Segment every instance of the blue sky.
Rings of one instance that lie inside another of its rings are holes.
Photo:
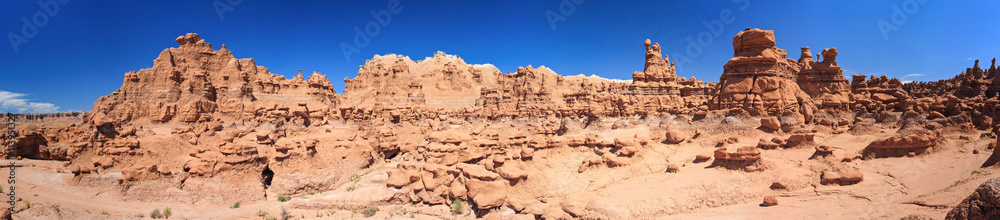
[[[1000,50],[996,13],[1000,6],[997,1],[888,0],[884,1],[771,1],[749,0],[701,1],[609,1],[585,0],[541,1],[424,1],[398,0],[398,7],[388,7],[393,0],[353,1],[184,1],[109,1],[41,0],[59,5],[58,10],[40,5],[38,1],[6,1],[0,12],[0,31],[7,37],[0,47],[0,112],[37,112],[90,110],[95,99],[119,89],[125,72],[149,67],[162,49],[178,46],[173,38],[193,31],[218,49],[223,43],[239,58],[251,58],[274,73],[292,77],[298,69],[326,73],[340,94],[343,90],[343,78],[356,76],[358,66],[375,54],[397,53],[421,60],[439,50],[459,55],[469,63],[492,63],[504,72],[516,71],[517,66],[546,66],[563,75],[596,74],[603,77],[629,79],[633,71],[642,71],[644,52],[642,42],[647,38],[660,43],[665,53],[681,67],[677,75],[717,81],[727,60],[732,57],[732,36],[747,27],[775,30],[778,46],[789,51],[789,58],[798,59],[800,46],[810,46],[814,53],[829,47],[839,48],[838,62],[848,74],[884,74],[906,80],[928,81],[953,77],[979,59],[985,69]],[[367,23],[379,21],[370,14],[393,8],[397,13],[364,45],[346,57],[340,43],[355,45],[355,28],[364,29]],[[24,27],[26,19],[37,31]]]

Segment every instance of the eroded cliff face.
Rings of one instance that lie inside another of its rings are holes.
[[[456,55],[449,55],[439,51],[432,56],[415,62],[406,56],[390,54],[385,56],[375,56],[359,69],[358,76],[352,79],[345,78],[345,85],[346,89],[344,96],[347,104],[354,107],[369,108],[375,106],[403,108],[409,106],[421,106],[434,109],[441,108],[449,110],[472,107],[479,96],[479,92],[481,88],[497,85],[501,74],[497,68],[491,65],[469,65]]]
[[[838,50],[829,47],[817,55],[823,61],[814,61],[808,47],[803,47],[798,61],[786,57],[786,51],[776,47],[774,31],[749,28],[733,37],[734,57],[727,62],[718,83],[680,77],[658,43],[644,42],[644,69],[633,73],[631,80],[606,79],[595,76],[562,76],[546,67],[519,67],[515,72],[503,73],[491,65],[468,64],[459,57],[440,52],[417,62],[400,55],[375,56],[362,65],[355,78],[346,78],[344,95],[337,94],[326,76],[320,73],[288,79],[255,65],[253,59],[236,59],[225,46],[216,51],[195,33],[177,37],[178,47],[164,50],[150,68],[126,73],[121,88],[97,100],[91,112],[73,125],[22,132],[20,146],[29,158],[67,160],[66,168],[82,184],[107,184],[110,172],[127,200],[154,201],[169,194],[154,189],[173,187],[195,196],[184,202],[211,202],[252,201],[278,194],[297,194],[330,189],[351,181],[353,174],[388,165],[384,190],[359,205],[418,202],[444,205],[457,198],[473,202],[477,211],[508,207],[523,215],[562,217],[629,216],[621,213],[604,213],[554,206],[538,207],[556,200],[575,202],[582,198],[561,192],[553,183],[587,181],[589,169],[630,169],[628,175],[648,174],[650,169],[632,169],[662,162],[660,149],[713,137],[719,146],[739,143],[739,137],[719,137],[712,133],[744,125],[743,118],[760,117],[760,130],[773,137],[761,139],[757,146],[722,147],[696,156],[695,161],[715,160],[712,165],[747,173],[770,169],[762,150],[810,145],[816,133],[861,132],[875,122],[904,128],[891,137],[877,140],[848,159],[894,157],[930,152],[943,139],[938,128],[995,129],[997,74],[995,67],[983,71],[977,65],[955,78],[936,82],[903,84],[895,78],[855,75],[849,84],[836,60]],[[823,160],[823,184],[855,184],[863,178],[854,166]],[[830,157],[833,147],[816,147],[816,157]],[[676,172],[681,168],[671,163],[667,171]],[[716,125],[710,128],[696,127],[697,123]],[[589,185],[577,185],[572,190],[588,189]]]
[[[291,80],[271,73],[264,67],[256,66],[253,59],[236,59],[224,45],[220,50],[215,50],[195,33],[176,38],[180,47],[165,49],[155,60],[152,68],[126,73],[122,87],[114,92],[97,100],[87,120],[97,127],[113,123],[117,128],[128,122],[207,122],[215,120],[233,121],[262,119],[267,112],[278,108],[300,112],[299,117],[307,118],[320,115],[335,115],[340,96],[334,91],[330,82],[323,74],[315,73],[307,79],[300,74]],[[321,122],[324,117],[314,117]]]

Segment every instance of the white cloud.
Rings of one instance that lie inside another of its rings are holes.
[[[970,57],[968,58],[965,59],[967,60],[976,60],[974,58]]]
[[[0,108],[2,108],[6,111],[14,110],[20,113],[43,113],[58,112],[59,107],[51,103],[28,102],[31,100],[22,98],[27,95],[25,94],[17,93],[5,91],[0,91]]]
[[[907,77],[917,77],[925,75],[923,74],[908,74],[904,76],[904,78]]]
[[[901,83],[905,83],[904,84],[906,83],[910,83],[914,81],[912,80],[902,80]]]

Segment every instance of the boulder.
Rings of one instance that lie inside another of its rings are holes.
[[[778,205],[778,202],[776,198],[772,196],[766,196],[765,198],[764,196],[763,202],[759,205],[763,207],[768,207]]]
[[[973,193],[963,200],[950,211],[948,213],[945,219],[996,219],[1000,218],[1000,178],[992,178],[982,184],[972,192]]]
[[[684,140],[688,138],[687,135],[682,132],[675,129],[668,129],[666,133],[665,134],[665,139],[666,143],[676,144],[679,143],[683,142]]]
[[[772,116],[770,117],[761,118],[761,127],[768,129],[773,131],[781,128],[781,124],[777,117]]]
[[[830,184],[849,185],[857,183],[863,180],[864,174],[859,171],[840,171],[828,170],[821,173],[821,184]]]

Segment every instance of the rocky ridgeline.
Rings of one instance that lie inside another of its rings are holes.
[[[646,40],[644,70],[634,72],[631,81],[605,79],[592,76],[562,76],[545,67],[519,67],[515,72],[503,73],[491,65],[468,64],[456,56],[439,52],[418,62],[401,55],[374,56],[363,65],[355,78],[346,78],[344,95],[337,94],[326,76],[317,72],[306,78],[301,73],[289,80],[255,64],[253,59],[238,59],[223,45],[219,51],[193,33],[176,38],[179,47],[162,50],[151,68],[125,73],[122,88],[97,100],[89,113],[70,126],[21,132],[18,145],[22,157],[63,160],[79,181],[99,181],[100,175],[120,170],[119,183],[169,184],[220,201],[263,199],[269,192],[291,194],[323,190],[345,183],[352,173],[382,161],[397,161],[384,183],[406,195],[391,199],[443,205],[458,197],[473,202],[478,210],[507,206],[519,213],[563,217],[610,215],[569,209],[537,208],[538,199],[507,193],[540,172],[534,165],[537,155],[550,149],[574,148],[586,154],[576,169],[580,174],[596,167],[628,167],[653,144],[682,144],[700,137],[704,132],[665,122],[634,136],[612,137],[594,132],[592,127],[612,130],[633,128],[638,119],[663,118],[693,120],[731,116],[759,116],[761,129],[776,136],[759,140],[757,146],[724,147],[739,142],[737,137],[720,140],[716,151],[696,156],[695,162],[712,160],[714,166],[750,172],[769,168],[761,150],[813,145],[814,130],[801,129],[807,124],[830,127],[833,132],[864,132],[876,123],[896,123],[902,127],[893,136],[872,142],[864,151],[836,158],[830,146],[817,146],[813,158],[831,166],[821,174],[822,184],[853,184],[862,180],[862,173],[840,162],[863,158],[898,157],[925,153],[941,141],[940,128],[995,129],[998,78],[995,66],[983,71],[977,65],[949,80],[903,84],[895,78],[855,75],[849,84],[837,62],[838,50],[830,47],[815,55],[823,61],[814,60],[809,47],[803,47],[798,61],[786,57],[788,52],[777,47],[774,31],[747,28],[733,37],[734,57],[727,62],[718,83],[680,77],[659,44]],[[125,189],[131,199],[143,200],[166,195],[143,186]],[[667,171],[679,172],[674,164]]]

